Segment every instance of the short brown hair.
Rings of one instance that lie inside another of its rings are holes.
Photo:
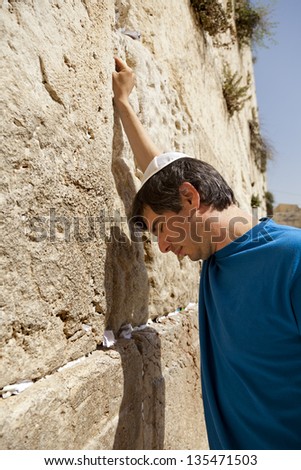
[[[201,202],[206,205],[211,206],[220,212],[236,202],[233,191],[217,170],[211,165],[203,161],[186,157],[184,157],[176,160],[152,176],[141,188],[135,196],[132,206],[130,225],[136,231],[142,231],[147,230],[143,215],[145,207],[148,206],[157,214],[162,214],[166,211],[180,212],[182,207],[179,189],[183,182],[187,182],[191,183],[199,193]]]

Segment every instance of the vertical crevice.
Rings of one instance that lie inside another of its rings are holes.
[[[52,100],[56,102],[65,107],[65,106],[61,98],[59,97],[57,93],[53,87],[49,82],[44,62],[41,56],[39,56],[39,61],[42,78],[42,82],[45,88]]]

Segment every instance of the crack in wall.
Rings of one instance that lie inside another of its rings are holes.
[[[81,0],[81,2],[83,5],[85,9],[90,20],[91,20],[91,13],[87,4],[87,0]]]
[[[38,55],[39,59],[40,68],[42,76],[42,82],[45,88],[52,100],[58,103],[64,107],[65,109],[65,105],[61,98],[58,95],[56,91],[49,81],[44,62],[41,56],[39,56]]]
[[[5,396],[5,392],[12,391],[11,397],[14,393],[13,392],[19,393],[26,389],[30,385],[32,385],[46,378],[52,377],[55,373],[60,372],[66,369],[74,366],[82,362],[92,355],[96,351],[100,350],[104,352],[109,354],[111,349],[104,348],[102,345],[97,345],[95,349],[84,355],[59,367],[43,376],[33,380],[25,379],[21,382],[17,384],[10,384],[4,387],[0,390],[0,394],[3,398],[9,398],[8,394],[6,397]],[[139,350],[138,346],[134,338],[132,338],[138,350]],[[24,384],[28,384],[28,386],[23,387]],[[139,351],[141,355],[143,354]]]

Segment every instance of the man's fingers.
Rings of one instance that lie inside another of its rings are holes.
[[[116,57],[114,57],[115,63],[115,69],[118,73],[119,72],[124,69],[126,68],[126,63],[123,62],[120,58]]]
[[[119,58],[118,57],[114,57],[115,63],[115,69],[118,73],[119,72],[123,70],[129,69],[129,68],[126,63]]]

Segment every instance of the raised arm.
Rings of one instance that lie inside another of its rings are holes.
[[[113,82],[114,102],[118,110],[123,126],[136,160],[138,166],[141,171],[144,172],[151,161],[154,157],[162,153],[153,142],[142,125],[129,102],[128,98],[135,84],[135,76],[131,68],[124,62],[120,59],[116,57],[115,60],[115,72],[113,72]]]

